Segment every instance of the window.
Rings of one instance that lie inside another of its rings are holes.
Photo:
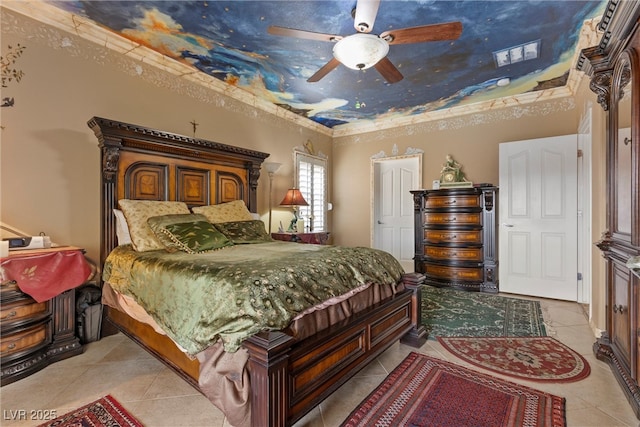
[[[327,159],[300,152],[295,152],[295,164],[297,187],[301,192],[309,205],[300,207],[299,212],[302,219],[304,219],[305,228],[309,231],[327,231]]]

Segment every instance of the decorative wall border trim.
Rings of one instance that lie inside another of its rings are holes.
[[[370,133],[353,135],[338,138],[334,136],[334,146],[341,146],[388,139],[392,139],[408,135],[416,135],[439,131],[455,130],[480,125],[503,122],[507,120],[515,120],[524,117],[534,117],[547,116],[559,112],[574,110],[576,106],[575,100],[572,96],[556,100],[491,111],[444,119],[435,121],[423,122],[396,128],[380,129]]]
[[[387,156],[384,150],[381,151],[371,156],[371,159],[378,159],[410,156],[424,153],[424,150],[418,148],[408,147],[403,155],[399,155],[398,148],[397,144],[393,144],[392,151],[390,156]]]

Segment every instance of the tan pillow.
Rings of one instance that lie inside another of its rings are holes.
[[[119,202],[119,207],[123,212],[128,225],[132,244],[134,249],[141,252],[153,250],[164,249],[163,244],[157,238],[147,222],[148,218],[157,216],[173,214],[189,214],[190,212],[186,203],[173,201],[152,201],[121,199]]]
[[[235,201],[214,205],[195,207],[191,210],[195,213],[204,215],[211,223],[217,223],[243,221],[253,220],[254,219],[243,200],[235,200]]]

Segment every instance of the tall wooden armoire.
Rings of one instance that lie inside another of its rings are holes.
[[[606,261],[606,330],[594,345],[594,352],[598,358],[609,363],[636,414],[640,419],[640,264],[640,159],[640,2],[610,0],[600,23],[603,36],[599,45],[582,51],[578,67],[591,77],[590,87],[598,96],[598,101],[602,108],[608,112],[606,158],[607,184],[607,227],[597,245]]]

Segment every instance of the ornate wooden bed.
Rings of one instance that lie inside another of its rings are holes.
[[[423,278],[419,275],[411,274],[403,276],[404,290],[389,298],[303,340],[297,340],[283,331],[261,332],[245,340],[243,346],[249,353],[248,368],[250,382],[251,426],[284,426],[293,424],[391,345],[399,339],[412,346],[421,346],[426,340],[426,332],[420,324],[420,290]],[[257,186],[261,165],[268,154],[251,150],[193,138],[102,118],[94,117],[87,123],[98,138],[101,152],[101,242],[100,266],[104,265],[107,255],[117,246],[115,217],[113,211],[120,199],[165,200],[185,201],[190,207],[221,203],[241,199],[253,213],[257,210]],[[104,334],[120,330],[160,359],[198,389],[199,362],[189,357],[166,336],[158,333],[151,327],[115,309],[105,306]]]

